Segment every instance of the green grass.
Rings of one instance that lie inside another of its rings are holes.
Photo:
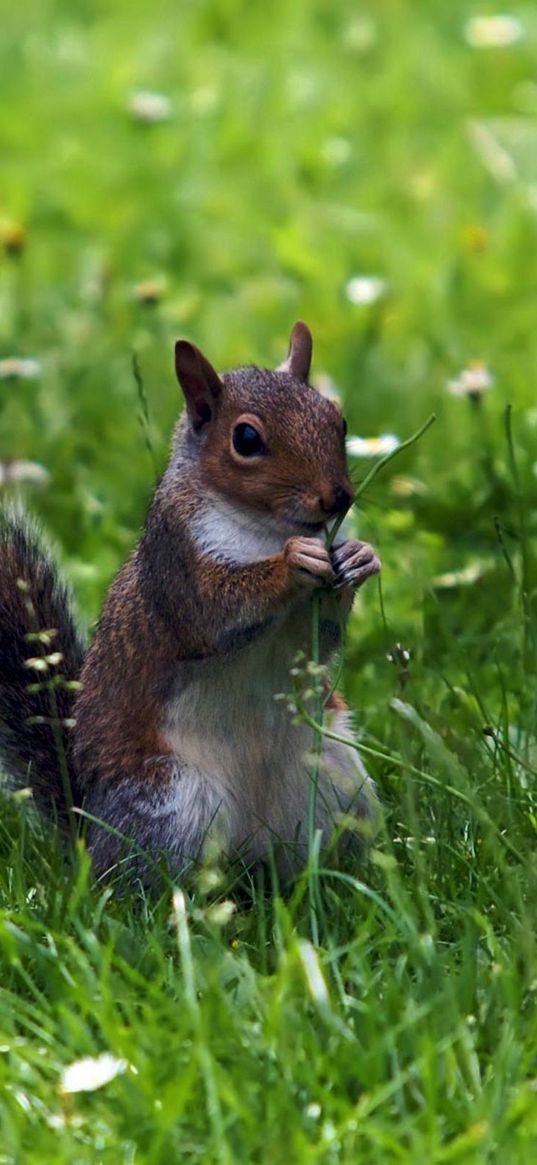
[[[534,1163],[537,1150],[536,582],[537,422],[536,398],[537,16],[529,0],[513,9],[525,35],[509,48],[471,48],[464,36],[465,22],[490,6],[404,0],[302,0],[265,6],[221,0],[143,5],[137,0],[36,0],[3,7],[0,46],[0,235],[9,243],[15,223],[25,228],[25,249],[0,257],[0,358],[33,357],[42,365],[38,380],[0,379],[0,463],[30,459],[49,470],[49,484],[25,487],[25,498],[58,544],[85,618],[94,620],[108,582],[135,540],[179,404],[171,359],[173,339],[184,334],[199,343],[218,367],[281,361],[293,320],[305,317],[315,334],[315,371],[329,373],[339,387],[352,434],[410,436],[433,410],[439,419],[421,441],[384,469],[360,498],[359,531],[378,547],[384,565],[381,593],[373,581],[359,599],[349,633],[344,680],[385,811],[371,858],[363,867],[320,876],[323,905],[318,947],[312,941],[305,879],[287,897],[257,885],[229,918],[214,905],[234,895],[227,883],[154,902],[118,898],[93,883],[86,854],[66,864],[50,827],[36,819],[22,796],[3,795],[0,831],[0,1163],[167,1165],[171,1162],[481,1162]],[[122,1062],[116,1077],[94,1092],[62,1093],[62,1071],[75,1060],[107,1052]],[[480,405],[448,394],[446,383],[477,358],[496,378]],[[126,107],[134,89],[156,90],[171,100],[170,119],[151,126],[135,120]],[[344,288],[357,275],[380,276],[387,291],[370,307],[351,304]],[[136,352],[148,399],[143,420],[131,364]],[[158,281],[159,302],[144,304],[134,289],[145,280]],[[356,461],[356,478],[363,481],[371,463]]]

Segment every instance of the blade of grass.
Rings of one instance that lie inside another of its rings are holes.
[[[159,478],[159,466],[151,436],[151,424],[149,412],[149,408],[139,360],[137,353],[133,351],[132,356],[132,367],[140,408],[138,418],[146,446],[152,463],[155,479]]]

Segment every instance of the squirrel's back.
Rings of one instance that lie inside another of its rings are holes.
[[[40,538],[38,531],[18,509],[0,511],[0,770],[16,783],[30,785],[38,805],[62,821],[66,819],[67,803],[65,784],[69,778],[74,804],[79,800],[68,758],[68,736],[74,696],[70,683],[80,675],[85,649],[72,614],[70,596]]]

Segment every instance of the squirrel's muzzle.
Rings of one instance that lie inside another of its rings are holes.
[[[350,490],[340,485],[338,485],[329,490],[324,491],[319,500],[322,512],[328,517],[333,517],[347,512],[351,505],[353,500],[353,496]]]

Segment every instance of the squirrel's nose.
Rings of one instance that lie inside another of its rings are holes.
[[[323,512],[330,516],[347,512],[352,502],[352,494],[344,487],[339,485],[320,497],[320,505]]]

